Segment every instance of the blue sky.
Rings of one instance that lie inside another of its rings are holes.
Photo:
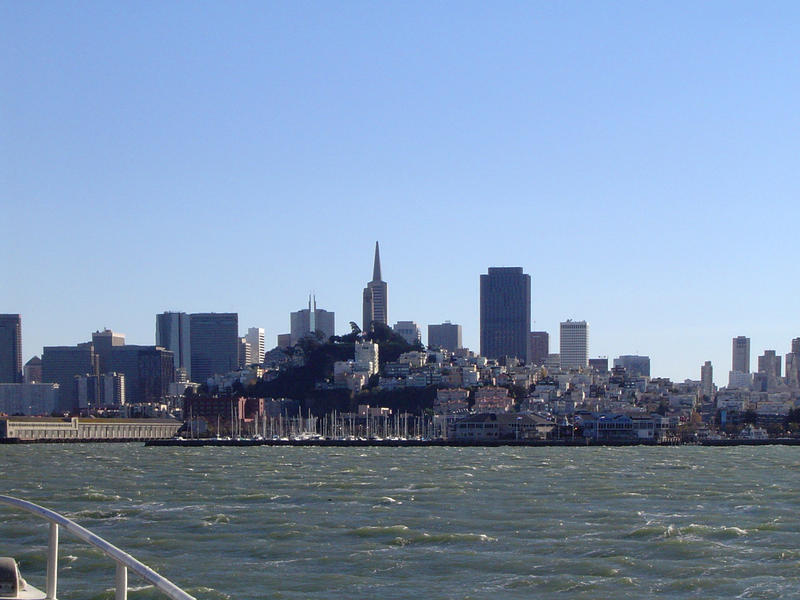
[[[129,343],[153,343],[155,314],[165,310],[239,312],[241,329],[261,325],[271,346],[313,289],[320,307],[335,311],[340,332],[361,315],[361,290],[371,275],[373,242],[380,239],[391,321],[413,319],[423,326],[447,320],[463,324],[465,345],[478,350],[478,281],[488,266],[522,266],[532,277],[535,328],[551,331],[551,351],[557,351],[558,323],[570,317],[590,322],[590,355],[650,354],[655,375],[698,378],[701,362],[712,359],[717,383],[724,383],[730,364],[730,338],[750,335],[753,359],[767,347],[784,354],[800,330],[797,236],[800,129],[799,5],[795,3],[484,2],[86,3],[0,2],[0,200],[3,210],[1,312],[22,313],[25,361],[45,345],[76,344],[104,326],[126,333]]]

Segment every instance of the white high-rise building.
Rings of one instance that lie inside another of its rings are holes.
[[[356,370],[360,371],[367,372],[371,375],[378,373],[379,369],[379,348],[376,343],[368,342],[356,342],[354,356],[355,360]]]
[[[265,348],[265,333],[263,328],[250,327],[246,336],[244,337],[250,346],[250,360],[255,364],[260,364],[264,362]]]
[[[588,327],[586,321],[576,321],[568,320],[560,323],[560,364],[562,370],[585,368],[588,366]]]

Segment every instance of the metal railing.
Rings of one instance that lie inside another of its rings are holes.
[[[179,588],[174,584],[131,556],[105,540],[69,519],[51,510],[27,501],[0,494],[0,503],[27,511],[50,522],[47,565],[46,598],[50,600],[56,600],[57,584],[57,571],[59,528],[60,527],[85,542],[97,548],[116,562],[115,587],[115,600],[126,600],[128,572],[130,570],[173,600],[195,600],[195,598]]]

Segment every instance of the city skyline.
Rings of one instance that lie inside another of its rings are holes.
[[[800,8],[787,2],[761,7],[715,3],[675,7],[623,4],[624,8],[535,4],[491,8],[472,3],[454,6],[282,7],[247,4],[223,8],[62,6],[8,3],[0,6],[1,73],[13,93],[3,97],[0,166],[4,206],[15,225],[0,241],[5,264],[0,312],[22,315],[23,363],[50,345],[75,345],[104,327],[126,332],[131,344],[153,344],[153,316],[166,310],[238,312],[241,327],[264,327],[269,348],[306,290],[314,289],[338,318],[338,334],[361,319],[361,293],[370,268],[369,246],[379,238],[392,298],[390,322],[461,323],[464,345],[479,350],[478,275],[490,266],[521,266],[533,279],[532,330],[548,331],[554,350],[560,321],[585,319],[591,328],[590,356],[649,355],[654,375],[697,379],[704,361],[711,360],[717,385],[726,384],[733,336],[750,337],[753,358],[769,348],[784,356],[800,329],[795,299],[800,291],[788,246],[800,211],[796,197],[797,100],[800,94],[794,27]],[[238,251],[261,239],[258,253]]]

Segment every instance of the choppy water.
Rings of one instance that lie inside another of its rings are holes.
[[[139,444],[0,446],[0,490],[53,508],[115,543],[201,599],[300,598],[462,599],[471,598],[784,598],[800,596],[800,449],[791,447],[541,448],[146,448]],[[113,566],[96,551],[62,534],[59,598],[112,598]],[[33,517],[0,507],[0,554],[18,557],[24,576],[42,588],[48,529]],[[132,598],[160,598],[131,575]]]

